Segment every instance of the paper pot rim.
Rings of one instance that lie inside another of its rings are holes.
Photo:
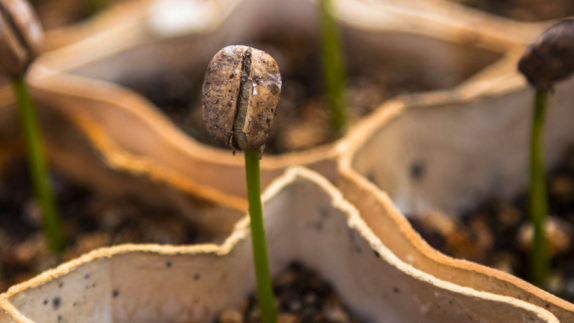
[[[330,197],[332,207],[341,211],[347,219],[347,226],[356,230],[362,237],[368,241],[373,250],[379,253],[381,261],[385,261],[405,274],[416,279],[444,290],[448,290],[457,294],[463,294],[474,298],[503,303],[516,308],[521,308],[534,314],[544,321],[554,323],[559,321],[554,315],[542,308],[518,299],[479,291],[468,287],[464,287],[439,279],[412,266],[403,262],[384,245],[363,220],[355,207],[345,200],[343,194],[326,179],[315,172],[299,167],[290,167],[285,174],[274,181],[262,196],[263,203],[267,203],[282,190],[298,179],[303,179],[316,185]],[[83,264],[102,258],[110,258],[116,255],[134,252],[139,253],[149,253],[169,255],[186,254],[192,255],[207,254],[212,254],[223,257],[230,253],[237,244],[249,235],[249,219],[246,215],[242,220],[238,222],[235,229],[222,245],[209,244],[192,246],[131,245],[130,244],[98,249],[69,262],[63,264],[54,269],[47,271],[28,281],[10,288],[7,292],[0,295],[0,309],[22,322],[32,322],[18,312],[10,302],[10,297],[31,288],[39,286],[51,280],[62,276]]]
[[[451,103],[467,103],[480,98],[493,97],[525,90],[528,86],[523,78],[515,69],[514,64],[503,63],[496,77],[481,79],[462,85],[459,91],[447,91],[440,93],[424,94],[418,99],[400,99],[389,102],[371,118],[363,123],[349,136],[345,146],[338,158],[338,170],[339,180],[345,180],[375,196],[377,203],[388,212],[388,216],[412,246],[415,252],[426,265],[417,265],[429,267],[421,270],[430,272],[445,279],[480,290],[489,292],[493,290],[489,284],[481,284],[470,279],[457,279],[456,275],[474,275],[496,279],[498,283],[512,286],[512,290],[508,289],[505,295],[527,300],[533,303],[550,309],[558,318],[570,320],[574,319],[574,304],[570,303],[510,274],[472,262],[449,257],[432,248],[412,227],[406,218],[395,205],[388,194],[371,182],[363,175],[354,169],[353,163],[357,154],[368,142],[372,138],[394,120],[410,109],[433,109],[433,107]],[[516,61],[519,50],[509,52],[506,58],[508,62]],[[433,264],[439,266],[430,268],[427,264]],[[418,100],[428,104],[418,104]]]

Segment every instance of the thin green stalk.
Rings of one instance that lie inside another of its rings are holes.
[[[332,119],[332,126],[337,135],[342,136],[348,126],[349,120],[348,112],[346,106],[344,90],[345,82],[345,74],[343,66],[342,53],[339,36],[337,23],[333,15],[333,11],[332,0],[320,0],[320,6],[323,42],[323,59],[324,79],[328,96]]]
[[[546,187],[544,161],[544,157],[543,141],[547,92],[543,90],[537,90],[536,94],[532,127],[531,148],[531,179],[529,203],[530,218],[534,228],[534,238],[532,251],[530,257],[530,281],[537,286],[544,288],[546,284],[550,267],[545,230],[545,222],[548,211]]]
[[[106,0],[85,0],[88,7],[88,16],[92,16],[96,14],[104,9],[108,6],[108,1]]]
[[[276,323],[276,315],[271,278],[269,270],[264,227],[263,222],[260,186],[259,149],[245,150],[245,161],[249,210],[251,225],[252,242],[257,282],[259,305],[261,313],[262,323]]]
[[[36,117],[33,103],[26,88],[25,81],[21,78],[13,79],[13,86],[17,97],[18,105],[22,128],[26,142],[29,167],[36,196],[40,203],[42,211],[42,217],[44,229],[51,249],[56,252],[62,252],[65,246],[65,240],[62,223],[53,195],[47,181],[47,170],[38,123]]]

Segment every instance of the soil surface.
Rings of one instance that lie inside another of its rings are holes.
[[[528,192],[524,192],[513,201],[494,199],[487,200],[473,211],[454,217],[437,212],[431,212],[418,219],[410,218],[411,224],[431,246],[445,254],[455,257],[469,260],[502,270],[527,280],[528,276],[528,254],[532,239],[532,228],[528,219]],[[549,247],[552,254],[552,271],[547,290],[568,301],[574,302],[574,183],[574,153],[569,153],[562,163],[547,177],[550,216],[546,229],[549,240]]]
[[[255,42],[244,44],[266,51],[279,63],[282,79],[282,87],[281,96],[271,133],[265,147],[265,154],[278,154],[303,150],[332,142],[337,139],[331,130],[331,121],[322,80],[321,48],[316,40],[298,35],[274,34],[273,37],[262,38]],[[205,69],[196,70],[168,71],[152,75],[148,78],[128,79],[119,82],[125,86],[132,89],[146,97],[158,107],[183,130],[200,142],[218,147],[225,148],[210,137],[205,128],[202,117],[201,104],[201,90]],[[436,89],[435,83],[422,81],[419,74],[375,63],[365,64],[365,69],[348,71],[346,94],[352,123],[369,114],[382,102],[397,95]],[[201,65],[207,67],[208,61]]]
[[[274,293],[276,301],[277,319],[278,323],[309,323],[313,322],[340,323],[360,322],[345,307],[330,285],[315,272],[304,267],[300,264],[294,263],[285,271],[274,280]],[[261,322],[257,299],[253,293],[238,309],[229,309],[222,312],[217,319],[217,323],[256,323]]]
[[[67,240],[67,250],[62,256],[56,256],[50,253],[41,228],[41,212],[34,198],[26,164],[22,162],[13,162],[6,169],[0,181],[0,292],[4,292],[8,287],[33,277],[45,270],[100,247],[128,243],[187,244],[208,240],[194,231],[194,226],[186,219],[173,212],[149,208],[136,200],[126,199],[111,199],[94,193],[82,187],[72,184],[56,173],[51,174],[51,182],[58,201],[65,228]]]
[[[548,20],[565,18],[574,15],[574,1],[570,0],[452,0],[460,3],[491,13],[516,20],[528,22],[534,22]]]

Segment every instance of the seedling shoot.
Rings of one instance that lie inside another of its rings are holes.
[[[252,242],[260,310],[263,323],[276,323],[276,312],[268,261],[260,191],[260,175],[259,160],[275,116],[281,88],[281,79],[278,66],[272,57],[262,51],[244,46],[229,46],[218,52],[209,63],[204,82],[202,99],[203,118],[207,129],[212,137],[235,150],[244,151]]]
[[[550,263],[545,226],[548,213],[548,202],[544,161],[544,129],[548,94],[553,92],[555,82],[570,76],[574,70],[574,20],[565,20],[544,31],[526,50],[519,62],[518,69],[523,74],[536,91],[534,102],[534,109],[531,133],[529,215],[534,228],[534,240],[529,262],[529,271],[530,281],[540,287],[546,287],[550,268]]]
[[[33,102],[28,92],[25,80],[25,76],[29,66],[36,56],[42,37],[42,30],[37,18],[29,3],[24,0],[18,0],[10,2],[2,2],[2,12],[9,16],[11,23],[6,22],[4,16],[0,17],[2,28],[0,32],[4,35],[2,39],[5,50],[0,61],[0,66],[5,74],[11,79],[17,101],[18,111],[27,152],[29,168],[36,197],[40,203],[44,230],[48,240],[50,249],[55,252],[62,252],[65,246],[65,240],[62,223],[54,196],[48,182],[47,165],[40,131]]]

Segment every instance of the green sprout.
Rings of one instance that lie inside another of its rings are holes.
[[[271,56],[262,51],[244,46],[229,46],[218,52],[210,62],[205,77],[202,96],[204,122],[209,133],[215,139],[231,148],[244,151],[251,234],[259,304],[262,321],[268,323],[276,323],[276,313],[267,253],[260,188],[260,172],[259,159],[270,130],[280,97],[281,79],[278,66]]]
[[[109,1],[107,0],[84,0],[86,1],[87,9],[88,16],[93,16],[95,15],[104,9],[109,5]]]
[[[65,245],[65,237],[62,222],[47,177],[47,168],[41,138],[41,134],[36,115],[33,102],[27,90],[25,79],[26,72],[38,53],[43,36],[42,29],[37,17],[31,5],[26,0],[16,0],[11,2],[7,2],[0,5],[3,13],[0,42],[4,49],[0,62],[0,71],[11,79],[17,101],[18,110],[26,146],[29,169],[36,198],[41,204],[43,227],[51,250],[58,253],[63,252]],[[6,23],[3,19],[9,19],[10,23]]]
[[[342,136],[348,127],[349,121],[349,113],[346,107],[345,93],[344,89],[345,85],[345,73],[343,65],[342,51],[337,22],[333,14],[333,7],[332,0],[320,0],[320,11],[322,31],[322,41],[323,63],[324,80],[327,92],[332,121],[332,128],[338,136]]]
[[[17,78],[12,81],[14,90],[16,94],[18,105],[18,109],[26,144],[29,168],[36,197],[39,200],[42,211],[42,217],[44,230],[49,242],[49,246],[52,251],[59,253],[63,251],[65,247],[65,239],[62,222],[56,204],[53,193],[49,187],[46,163],[41,140],[41,136],[35,112],[33,103],[26,88],[25,81],[21,78]]]
[[[538,286],[545,286],[550,267],[546,234],[545,227],[545,223],[548,212],[548,208],[544,160],[543,155],[544,151],[543,146],[545,113],[546,111],[546,91],[537,90],[535,100],[534,116],[532,125],[531,140],[530,173],[529,215],[534,229],[534,238],[531,257],[530,258],[530,278],[532,282]]]
[[[270,273],[269,269],[263,218],[260,189],[259,149],[245,150],[245,161],[250,220],[251,222],[252,245],[254,256],[258,294],[262,321],[266,323],[272,323],[276,322],[276,313]]]
[[[529,209],[529,216],[534,229],[533,245],[529,261],[529,278],[532,283],[542,288],[546,287],[551,266],[546,233],[546,220],[548,213],[548,206],[544,160],[544,127],[548,92],[553,92],[554,82],[567,78],[574,70],[574,20],[565,20],[551,27],[542,33],[526,50],[519,62],[518,68],[536,90],[534,102],[534,110],[531,133],[530,180]]]

